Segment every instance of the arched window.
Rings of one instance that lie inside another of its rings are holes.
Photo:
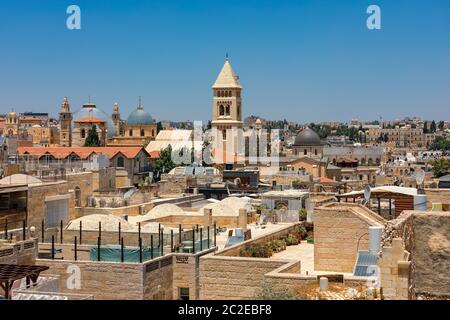
[[[124,167],[124,158],[121,156],[120,155],[117,159],[117,167]]]
[[[224,106],[222,105],[220,105],[219,110],[219,115],[222,116],[224,115]]]
[[[85,138],[86,134],[86,133],[85,129],[82,129],[81,132],[81,138]]]
[[[229,91],[229,97],[232,97],[232,91]]]
[[[141,137],[145,136],[145,132],[144,129],[141,129],[140,131],[140,135]]]
[[[133,133],[132,129],[129,129],[129,135],[130,137],[134,134]]]
[[[304,155],[307,155],[308,153],[307,149],[304,149]]]
[[[226,107],[226,115],[230,115],[230,107],[228,104]]]

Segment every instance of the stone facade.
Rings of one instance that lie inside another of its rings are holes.
[[[358,250],[368,250],[368,228],[371,226],[382,226],[382,220],[377,220],[374,213],[362,206],[358,205],[344,204],[340,205],[336,204],[331,204],[334,206],[327,206],[319,207],[314,210],[314,270],[342,272],[352,272],[355,264]]]
[[[379,262],[380,274],[383,300],[407,300],[409,297],[409,277],[410,269],[409,252],[405,251],[403,247],[403,243],[401,238],[396,238],[392,240],[392,246],[383,247],[380,261]]]

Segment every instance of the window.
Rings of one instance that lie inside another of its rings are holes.
[[[226,139],[227,133],[226,135],[226,130],[222,130],[222,131],[223,140],[227,140]]]
[[[219,110],[219,115],[222,116],[224,115],[224,106],[222,105],[220,105]]]
[[[189,300],[189,288],[179,288],[179,299],[182,300]]]
[[[318,152],[316,148],[315,151],[315,155],[318,155]]]
[[[140,135],[141,137],[145,136],[145,132],[144,129],[141,129],[140,131]]]
[[[86,133],[85,129],[82,129],[81,132],[81,138],[85,138],[86,134]]]
[[[117,167],[124,167],[124,158],[121,156],[120,155],[117,159]]]
[[[228,104],[226,107],[226,113],[225,111],[226,115],[230,115],[230,107]]]
[[[133,134],[133,132],[131,128],[129,131],[129,136],[131,137]]]
[[[77,186],[75,189],[75,199],[76,205],[77,207],[81,207],[81,189]]]
[[[307,155],[308,154],[307,149],[304,149],[304,155]]]

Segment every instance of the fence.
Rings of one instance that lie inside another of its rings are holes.
[[[81,256],[86,260],[97,261],[134,262],[139,263],[163,256],[169,253],[194,253],[209,249],[216,246],[216,238],[217,230],[216,225],[204,228],[197,225],[192,227],[192,229],[183,229],[180,223],[177,235],[172,228],[169,232],[164,233],[163,227],[159,223],[158,234],[146,233],[141,233],[140,223],[138,225],[138,233],[122,233],[119,223],[117,232],[108,232],[108,236],[106,240],[110,240],[112,234],[116,239],[113,241],[105,241],[105,231],[102,230],[100,221],[98,231],[84,231],[81,221],[77,235],[72,234],[69,238],[61,220],[59,228],[45,229],[45,221],[42,221],[41,235],[39,239],[41,244],[41,251],[38,256],[43,259],[64,259],[64,257],[69,257],[77,260]],[[92,233],[95,233],[95,244],[92,240]],[[86,242],[86,234],[90,234]],[[145,237],[146,241],[142,241]]]

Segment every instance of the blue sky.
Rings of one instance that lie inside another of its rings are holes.
[[[4,113],[13,108],[17,111],[47,111],[56,116],[63,97],[68,95],[72,110],[76,111],[90,97],[102,110],[111,113],[114,101],[118,101],[124,119],[135,107],[140,94],[143,98],[144,107],[157,119],[190,120],[208,120],[211,115],[211,86],[222,66],[225,54],[229,53],[231,63],[243,86],[243,111],[245,116],[252,114],[271,119],[286,119],[300,122],[359,119],[396,119],[407,115],[450,120],[450,0],[391,0],[387,1],[333,0],[288,1],[213,0],[81,1],[43,0],[39,1],[1,0],[0,8],[0,112]],[[380,5],[382,12],[382,30],[372,32],[366,28],[366,9],[371,4]],[[66,7],[75,3],[81,7],[82,30],[69,31],[66,27]]]

